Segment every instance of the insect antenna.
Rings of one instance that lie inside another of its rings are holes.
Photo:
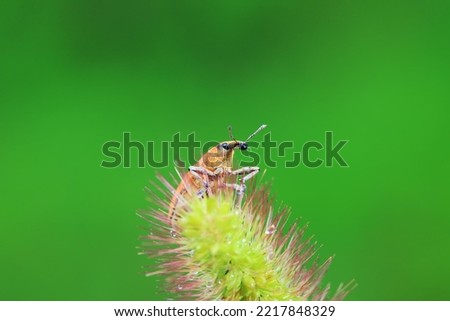
[[[232,125],[228,126],[228,131],[230,139],[234,140],[237,144],[237,141],[234,137],[232,133],[232,128],[231,126]]]
[[[253,133],[248,137],[246,141],[248,141],[262,130],[268,126],[264,124],[262,125]]]

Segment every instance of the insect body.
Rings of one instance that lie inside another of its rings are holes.
[[[177,208],[179,204],[180,197],[191,191],[195,191],[199,198],[216,193],[219,188],[232,188],[236,191],[238,198],[237,204],[241,203],[245,189],[245,182],[256,175],[259,171],[259,167],[254,166],[250,167],[244,167],[234,170],[232,168],[234,149],[247,150],[248,146],[246,142],[267,126],[262,124],[255,132],[248,137],[246,141],[239,141],[234,138],[231,132],[231,127],[229,127],[229,134],[231,140],[222,142],[208,150],[195,165],[189,167],[189,172],[186,173],[175,191],[169,206],[169,220],[175,219]],[[225,177],[232,176],[238,176],[242,175],[238,183],[228,183]]]

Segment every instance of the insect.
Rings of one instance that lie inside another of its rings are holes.
[[[171,222],[175,217],[180,198],[190,190],[195,191],[198,197],[202,197],[215,193],[220,188],[232,188],[236,191],[237,197],[237,204],[241,204],[244,192],[246,187],[245,183],[259,172],[259,167],[254,166],[248,167],[244,167],[234,170],[232,168],[234,149],[247,150],[248,146],[247,142],[258,133],[266,127],[266,125],[262,125],[244,141],[239,141],[234,138],[230,127],[228,128],[230,140],[219,143],[208,150],[194,166],[190,166],[188,171],[183,177],[181,182],[175,191],[170,203],[168,214]],[[225,178],[228,176],[238,176],[243,175],[238,181],[240,183],[228,183]]]

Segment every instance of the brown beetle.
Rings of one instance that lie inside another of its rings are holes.
[[[247,142],[255,135],[266,127],[266,125],[262,125],[244,141],[239,141],[234,138],[231,131],[231,127],[229,127],[229,135],[231,140],[223,142],[209,149],[194,166],[189,166],[189,171],[182,177],[182,181],[175,191],[170,203],[168,213],[170,221],[175,218],[177,208],[179,205],[180,196],[184,196],[188,191],[195,191],[198,197],[204,197],[216,193],[219,188],[227,187],[232,188],[236,191],[238,199],[237,204],[241,203],[245,189],[245,182],[256,175],[259,171],[259,167],[254,166],[250,167],[244,167],[234,170],[232,168],[234,149],[245,150],[248,148]],[[237,176],[244,175],[240,178],[239,183],[228,183],[225,177],[232,176]]]

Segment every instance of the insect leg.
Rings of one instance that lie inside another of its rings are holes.
[[[223,187],[232,188],[239,194],[243,194],[246,188],[246,186],[245,185],[229,183],[224,183]]]
[[[259,167],[243,167],[233,171],[232,170],[230,174],[235,175],[241,175],[247,174],[240,180],[241,184],[243,184],[250,179],[256,175],[259,171],[260,170]]]
[[[240,184],[230,184],[236,191],[238,196],[238,200],[237,203],[239,207],[241,204],[246,187],[245,182],[247,181],[256,175],[259,171],[259,167],[243,167],[236,170],[230,172],[231,175],[246,175],[240,179]]]
[[[190,166],[189,169],[190,173],[203,184],[204,189],[199,191],[198,194],[199,197],[203,197],[204,192],[208,193],[209,185],[209,183],[207,179],[206,180],[200,175],[215,176],[215,174],[209,170],[203,167],[197,166]]]

